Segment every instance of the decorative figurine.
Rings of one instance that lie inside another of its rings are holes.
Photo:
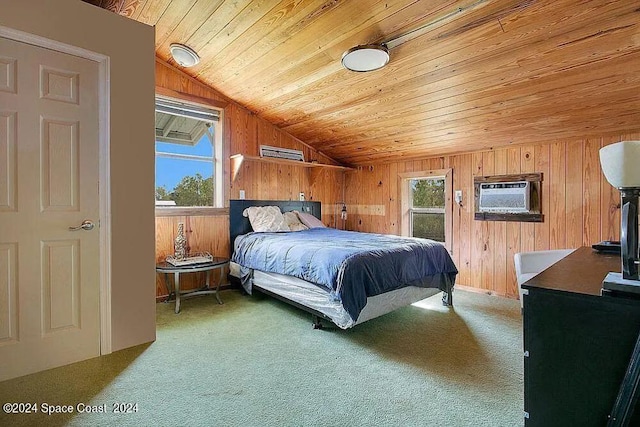
[[[182,260],[186,258],[187,254],[187,250],[186,248],[187,244],[185,235],[184,230],[184,223],[178,223],[178,232],[174,244],[174,252],[175,250],[174,256],[176,260]]]

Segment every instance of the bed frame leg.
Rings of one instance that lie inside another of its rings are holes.
[[[323,325],[322,324],[319,316],[315,315],[313,315],[313,328],[316,329],[323,329]]]
[[[452,295],[453,289],[451,288],[444,292],[443,293],[442,300],[442,304],[445,306],[453,306],[453,300]]]

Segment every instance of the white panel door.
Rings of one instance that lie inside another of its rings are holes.
[[[98,93],[98,63],[88,60],[0,37],[0,381],[97,356],[100,352],[99,281],[99,206],[98,183],[99,166]],[[71,231],[69,227],[79,226],[86,219],[96,224],[92,230]]]

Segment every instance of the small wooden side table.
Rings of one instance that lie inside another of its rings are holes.
[[[180,266],[175,266],[167,262],[163,262],[156,265],[156,273],[164,273],[165,277],[165,282],[169,288],[169,282],[168,278],[169,274],[173,274],[173,291],[169,289],[169,299],[175,294],[175,313],[180,313],[181,298],[185,298],[193,296],[208,294],[214,294],[219,304],[224,304],[219,296],[219,288],[223,279],[224,269],[230,263],[228,258],[214,257],[211,262]],[[198,290],[182,292],[180,290],[180,274],[185,273],[194,273],[196,272],[206,272],[206,281],[205,286]],[[210,276],[212,271],[217,269],[220,273],[218,284],[214,290],[210,286]]]

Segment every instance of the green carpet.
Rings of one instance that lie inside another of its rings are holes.
[[[75,406],[81,402],[90,405],[106,405],[108,413],[8,415],[0,412],[0,425],[149,426],[520,426],[523,422],[523,382],[522,325],[518,301],[459,291],[454,292],[454,310],[442,307],[439,295],[344,331],[337,329],[313,330],[308,314],[266,296],[244,296],[234,289],[220,293],[225,305],[218,305],[212,295],[184,300],[180,315],[173,314],[173,304],[157,304],[158,341],[102,357],[0,383],[0,401]],[[114,403],[137,403],[137,413],[112,414]]]

